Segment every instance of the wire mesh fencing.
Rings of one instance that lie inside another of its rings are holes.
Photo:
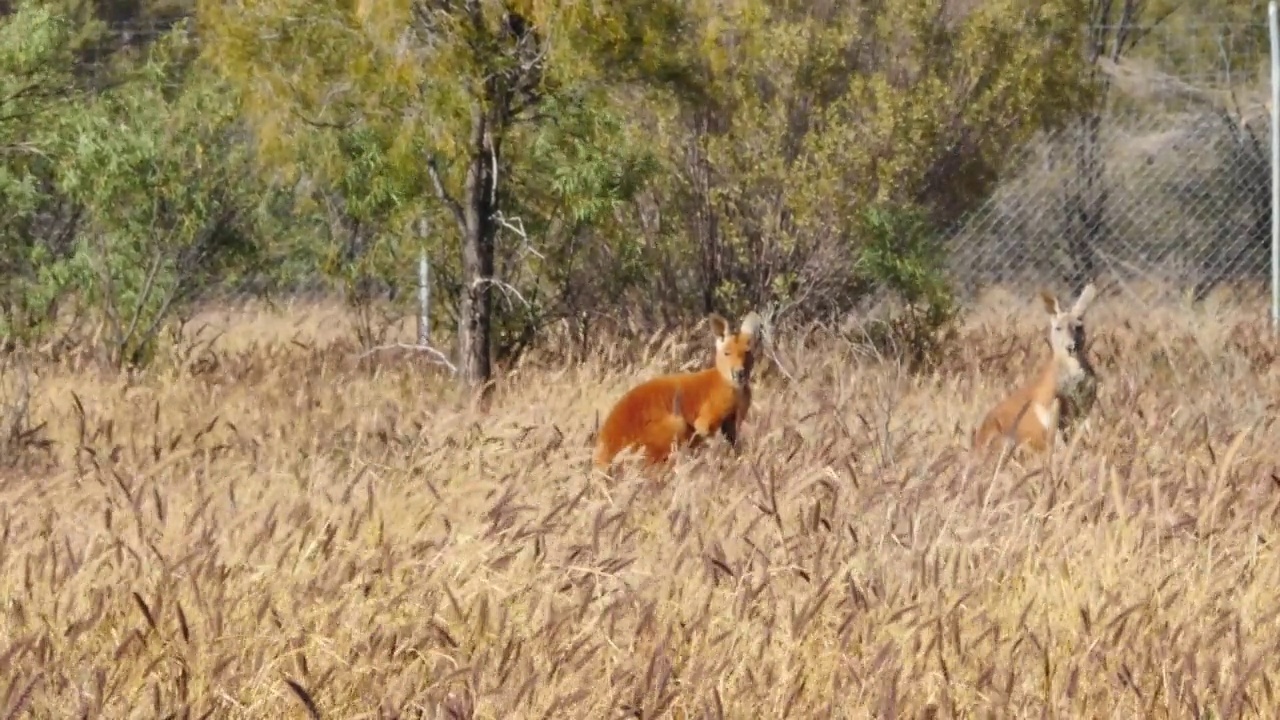
[[[1172,295],[1203,298],[1219,287],[1254,293],[1269,289],[1271,231],[1270,124],[1265,95],[1265,55],[1254,54],[1245,69],[1228,73],[1186,72],[1187,80],[1161,71],[1156,61],[1103,62],[1112,97],[1108,112],[1043,135],[1016,153],[1003,180],[990,199],[944,238],[951,277],[963,297],[995,285],[1019,292],[1041,285],[1078,287],[1088,280],[1119,283],[1141,296]]]

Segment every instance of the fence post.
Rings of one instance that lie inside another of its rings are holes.
[[[1270,111],[1271,129],[1271,304],[1273,332],[1280,330],[1280,20],[1278,16],[1277,0],[1270,0],[1268,7],[1270,46],[1270,69],[1271,91]]]
[[[422,254],[417,257],[417,343],[422,346],[431,345],[431,267],[426,260],[426,250],[422,250]]]

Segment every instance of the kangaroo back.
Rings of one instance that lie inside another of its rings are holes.
[[[659,385],[635,388],[646,391],[630,396],[633,401],[626,406],[632,407],[635,412],[612,414],[598,433],[593,464],[600,469],[606,468],[618,453],[626,449],[641,448],[649,465],[665,461],[675,446],[687,442],[692,433],[692,427],[685,417],[683,389],[677,386],[673,388],[669,407],[664,408],[657,404],[664,388]],[[661,407],[661,412],[650,414],[645,410]]]

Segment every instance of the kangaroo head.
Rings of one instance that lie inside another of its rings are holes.
[[[1048,340],[1055,360],[1060,366],[1067,365],[1071,376],[1080,374],[1088,364],[1085,358],[1086,333],[1083,316],[1096,294],[1096,287],[1091,283],[1085,287],[1069,310],[1062,310],[1056,295],[1046,290],[1041,290],[1041,298],[1050,317],[1050,326]]]
[[[748,386],[753,365],[755,351],[759,340],[760,316],[755,312],[751,312],[743,320],[739,331],[733,331],[727,320],[714,312],[708,317],[715,340],[715,366],[726,380],[736,388],[744,388]]]

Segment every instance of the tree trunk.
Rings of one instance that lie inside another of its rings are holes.
[[[496,226],[494,219],[496,200],[494,171],[497,166],[499,148],[487,116],[479,103],[472,106],[472,124],[469,142],[469,162],[465,182],[463,202],[464,228],[462,254],[464,285],[461,299],[460,338],[460,362],[464,381],[473,386],[482,386],[490,380],[492,372],[491,347],[492,303],[490,290],[493,282]]]
[[[698,115],[694,122],[694,130],[687,153],[687,169],[692,186],[690,198],[692,207],[688,213],[692,239],[699,255],[701,277],[702,313],[709,313],[715,309],[715,295],[723,277],[723,271],[719,249],[719,231],[718,214],[713,194],[713,182],[711,164],[701,144],[710,134],[711,123],[705,111]]]
[[[1104,174],[1104,162],[1101,156],[1101,114],[1095,111],[1082,119],[1076,151],[1076,176],[1067,201],[1068,223],[1067,244],[1072,266],[1066,279],[1073,293],[1078,294],[1085,285],[1096,280],[1096,250],[1105,243],[1109,229],[1106,224],[1106,208],[1108,197]]]

